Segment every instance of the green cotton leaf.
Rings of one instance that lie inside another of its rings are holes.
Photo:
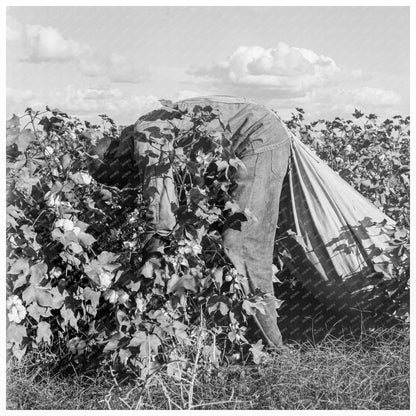
[[[50,324],[44,321],[40,321],[38,325],[37,331],[36,342],[38,344],[42,342],[44,342],[48,344],[51,344],[52,336],[53,338],[52,332],[50,328]]]
[[[166,290],[167,294],[171,293],[173,292],[176,285],[179,282],[180,278],[177,274],[172,274],[167,282]]]
[[[116,269],[120,267],[120,263],[109,263],[120,257],[110,252],[102,252],[97,258],[92,260],[84,266],[84,271],[87,275],[96,285],[101,287],[108,288],[112,283],[114,279],[114,273]]]
[[[14,344],[12,348],[12,352],[15,358],[20,362],[24,356],[26,352],[28,345],[23,346],[25,347],[21,347],[17,344]]]
[[[39,288],[33,285],[29,285],[22,294],[22,298],[28,306],[33,302],[36,302],[38,305],[46,307],[53,307],[53,298],[48,289],[43,288]]]
[[[189,196],[191,200],[192,201],[196,204],[198,204],[198,203],[206,198],[206,194],[205,196],[198,188],[192,188],[189,193]]]
[[[17,278],[13,283],[13,289],[14,291],[27,283],[27,277],[29,273],[30,268],[28,259],[20,258],[19,257],[12,265],[9,271],[8,270],[8,274],[16,275],[17,273]]]
[[[119,338],[111,338],[106,344],[103,350],[103,352],[109,352],[114,351],[118,348],[119,342]]]
[[[78,241],[86,248],[90,247],[91,245],[97,241],[91,234],[86,233],[82,231],[80,231],[78,235]]]
[[[60,309],[65,302],[65,300],[68,296],[68,292],[65,290],[61,293],[58,288],[59,287],[55,287],[50,290],[52,297],[53,306],[51,307],[54,309]]]
[[[212,363],[214,366],[218,368],[219,364],[219,359],[221,355],[221,352],[215,344],[214,342],[213,344],[206,346],[205,345],[202,349],[202,354],[205,359],[206,360]]]
[[[56,240],[60,241],[64,246],[65,248],[69,246],[72,243],[77,243],[78,245],[78,238],[74,231],[72,230],[67,230],[63,232],[60,229],[56,228],[52,231],[52,237]]]
[[[67,154],[62,155],[60,159],[61,167],[62,165],[63,170],[65,170],[70,167],[72,163],[72,159],[70,154],[66,153]]]
[[[228,305],[225,303],[220,301],[213,304],[208,307],[208,313],[212,314],[212,312],[219,310],[222,315],[224,316],[228,314],[229,310],[230,310]]]
[[[120,326],[120,327],[124,325],[125,325],[129,326],[130,322],[130,321],[127,314],[124,312],[120,310],[118,310],[116,314],[117,320]]]
[[[173,325],[174,331],[175,336],[180,340],[185,341],[190,341],[189,338],[189,337],[186,331],[187,327],[188,326],[179,321],[174,321]]]
[[[224,207],[224,211],[229,210],[231,210],[232,215],[233,214],[237,212],[241,212],[240,206],[235,202],[233,201],[227,201]]]
[[[30,285],[23,291],[22,296],[23,301],[27,304],[25,305],[30,305],[31,303],[36,301],[36,290],[34,286],[32,285]]]
[[[152,353],[156,354],[158,353],[158,349],[161,344],[161,342],[158,336],[154,334],[152,334],[148,336],[148,341],[147,339],[151,352],[154,352]]]
[[[30,283],[34,285],[40,285],[41,281],[46,277],[47,277],[47,271],[48,269],[46,264],[44,263],[38,263],[33,265],[30,269]]]
[[[139,291],[140,288],[142,283],[142,280],[139,274],[134,272],[130,270],[124,270],[126,271],[121,271],[119,276],[120,276],[117,280],[117,285],[123,286],[130,290],[130,291],[134,293]]]
[[[35,303],[32,303],[27,309],[28,314],[38,322],[40,321],[40,317],[44,317],[44,318],[52,316],[51,311],[50,313],[50,308],[40,306]]]
[[[250,302],[249,300],[245,299],[242,304],[242,308],[245,310],[248,315],[255,315],[258,311],[263,314],[265,314],[264,304],[261,302]]]
[[[13,114],[12,118],[6,121],[6,129],[10,129],[16,127],[18,127],[20,124],[20,119],[17,115]]]
[[[182,379],[182,375],[185,368],[186,368],[187,364],[186,360],[181,357],[176,350],[173,350],[169,356],[169,361],[166,369],[168,376],[172,377],[176,380],[179,381]]]
[[[33,226],[29,225],[23,225],[19,228],[23,231],[24,236],[27,241],[31,243],[31,246],[35,252],[41,249],[43,247],[36,241],[37,235],[38,234],[34,231]]]
[[[33,176],[31,174],[28,168],[26,167],[25,167],[20,170],[19,178],[16,183],[16,189],[30,196],[31,195],[33,186],[37,184],[39,181],[39,177]]]
[[[27,129],[20,131],[16,126],[15,128],[9,129],[6,134],[6,142],[7,146],[11,146],[11,145],[15,144],[20,152],[24,152],[27,148],[31,142],[35,141],[35,137],[32,131]]]
[[[139,357],[144,358],[149,358],[153,352],[153,354],[158,354],[158,350],[160,345],[161,345],[161,341],[157,335],[151,334],[152,335],[147,335],[144,341],[140,343],[140,352]]]
[[[65,303],[60,310],[60,314],[63,319],[63,323],[62,321],[60,325],[65,331],[68,325],[77,330],[78,330],[78,320],[74,313],[72,309],[66,307]]]
[[[46,110],[51,112],[54,116],[58,115],[65,118],[69,118],[68,117],[67,113],[63,112],[59,109],[58,108],[50,109],[47,105]]]
[[[112,272],[120,266],[120,264],[115,262],[119,257],[119,255],[117,255],[111,252],[105,251],[103,251],[103,252],[99,254],[96,261],[100,267],[109,272]],[[95,262],[95,260],[92,261]]]
[[[28,259],[23,258],[19,258],[12,264],[10,270],[9,268],[8,274],[15,274],[27,276],[29,272],[30,266],[29,268],[29,263]]]
[[[168,282],[167,289],[169,292],[181,294],[185,290],[189,290],[195,293],[198,291],[198,285],[195,277],[190,275],[186,275],[179,278],[175,278],[175,282],[172,281],[172,277]]]
[[[89,287],[85,287],[83,291],[83,297],[86,303],[86,310],[90,315],[95,316],[97,313],[98,306],[100,301],[101,293],[100,291],[95,291]]]
[[[7,342],[19,344],[21,344],[23,340],[23,338],[27,336],[27,331],[26,326],[13,323],[11,323],[7,328],[6,336]]]
[[[13,205],[8,205],[6,209],[6,216],[7,216],[6,220],[8,225],[14,228],[18,227],[18,223],[17,220],[20,220],[24,218],[24,212],[20,209],[17,207]]]
[[[233,214],[224,222],[223,229],[224,231],[228,229],[234,229],[240,231],[241,231],[241,223],[248,220],[244,213],[238,212],[237,212]]]
[[[147,336],[145,332],[139,331],[137,331],[131,340],[128,345],[130,347],[135,347],[139,346],[147,340]]]
[[[127,364],[129,359],[132,355],[132,352],[128,349],[120,349],[118,353],[119,358],[122,364],[125,365]]]

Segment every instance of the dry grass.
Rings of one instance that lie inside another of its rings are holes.
[[[326,338],[317,345],[307,344],[291,345],[285,354],[271,356],[260,365],[246,364],[225,366],[210,372],[203,366],[195,365],[190,367],[190,372],[180,380],[169,378],[163,370],[157,372],[144,384],[137,380],[118,380],[110,374],[78,375],[70,376],[52,375],[30,356],[19,364],[9,365],[7,373],[7,409],[14,409],[199,409],[397,409],[409,409],[409,333],[402,330],[389,329],[364,336],[358,340]]]

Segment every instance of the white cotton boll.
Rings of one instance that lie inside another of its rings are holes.
[[[99,276],[100,284],[102,288],[106,289],[110,287],[113,279],[113,275],[111,273],[105,272],[103,272],[99,274]]]
[[[19,299],[16,295],[12,295],[14,296],[9,297],[6,303],[6,305],[9,311],[8,314],[8,318],[10,322],[20,323],[26,316],[27,312],[25,307],[24,307],[20,298]]]
[[[61,200],[60,196],[56,194],[52,194],[49,192],[45,195],[46,205],[49,207],[59,207],[61,204]]]
[[[45,154],[48,156],[50,156],[54,153],[54,149],[50,146],[46,146],[45,150]]]
[[[117,292],[118,298],[118,302],[122,304],[126,304],[129,298],[129,294],[122,290],[120,290]]]
[[[143,298],[139,297],[137,297],[136,300],[136,305],[137,309],[139,312],[143,312],[145,309],[145,302]]]
[[[21,303],[21,301],[17,295],[12,295],[7,299],[6,304],[7,309],[9,309],[16,304]]]
[[[83,182],[85,183],[83,184],[89,185],[91,183],[92,179],[91,175],[89,175],[89,174],[85,172],[81,172],[80,174]]]
[[[66,219],[60,219],[55,223],[55,227],[58,227],[64,230],[65,231],[72,231],[74,228],[74,224],[72,220]]]
[[[111,304],[115,304],[117,302],[118,296],[117,292],[115,290],[109,289],[110,290],[106,290],[104,294],[104,298],[110,302]]]
[[[51,277],[55,278],[59,278],[63,273],[62,269],[59,267],[54,267],[49,274]]]

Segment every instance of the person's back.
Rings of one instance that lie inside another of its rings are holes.
[[[206,134],[222,133],[230,141],[231,149],[242,162],[238,169],[236,177],[237,188],[232,196],[243,211],[250,212],[249,218],[242,223],[241,230],[227,229],[223,236],[225,251],[239,273],[244,277],[246,294],[259,290],[267,295],[265,314],[257,313],[255,319],[269,344],[280,347],[283,343],[277,324],[277,316],[273,293],[272,274],[272,265],[275,233],[278,217],[280,195],[283,181],[287,168],[290,151],[289,136],[281,120],[274,113],[263,106],[241,98],[214,96],[184,100],[151,112],[139,118],[133,127],[129,127],[122,134],[116,150],[112,148],[105,153],[101,167],[94,173],[96,178],[104,178],[116,185],[141,185],[144,198],[148,198],[151,227],[155,236],[165,236],[172,232],[177,221],[171,207],[178,203],[172,168],[170,165],[171,155],[175,152],[173,126],[180,131],[185,131],[192,127],[191,115],[196,111],[204,108],[218,115],[208,123]]]

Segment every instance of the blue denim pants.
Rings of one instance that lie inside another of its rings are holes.
[[[230,229],[226,230],[223,236],[225,252],[239,272],[247,279],[245,291],[251,293],[258,289],[265,293],[273,295],[272,270],[274,243],[279,210],[279,201],[284,177],[286,173],[290,151],[289,142],[285,142],[271,150],[243,157],[242,160],[246,169],[240,168],[237,180],[238,186],[235,193],[236,201],[242,209],[248,209],[251,214],[247,222],[242,222],[241,231]],[[273,298],[266,298],[265,315],[259,312],[253,317],[269,344],[277,347],[282,345],[282,339],[277,323],[278,316]]]

